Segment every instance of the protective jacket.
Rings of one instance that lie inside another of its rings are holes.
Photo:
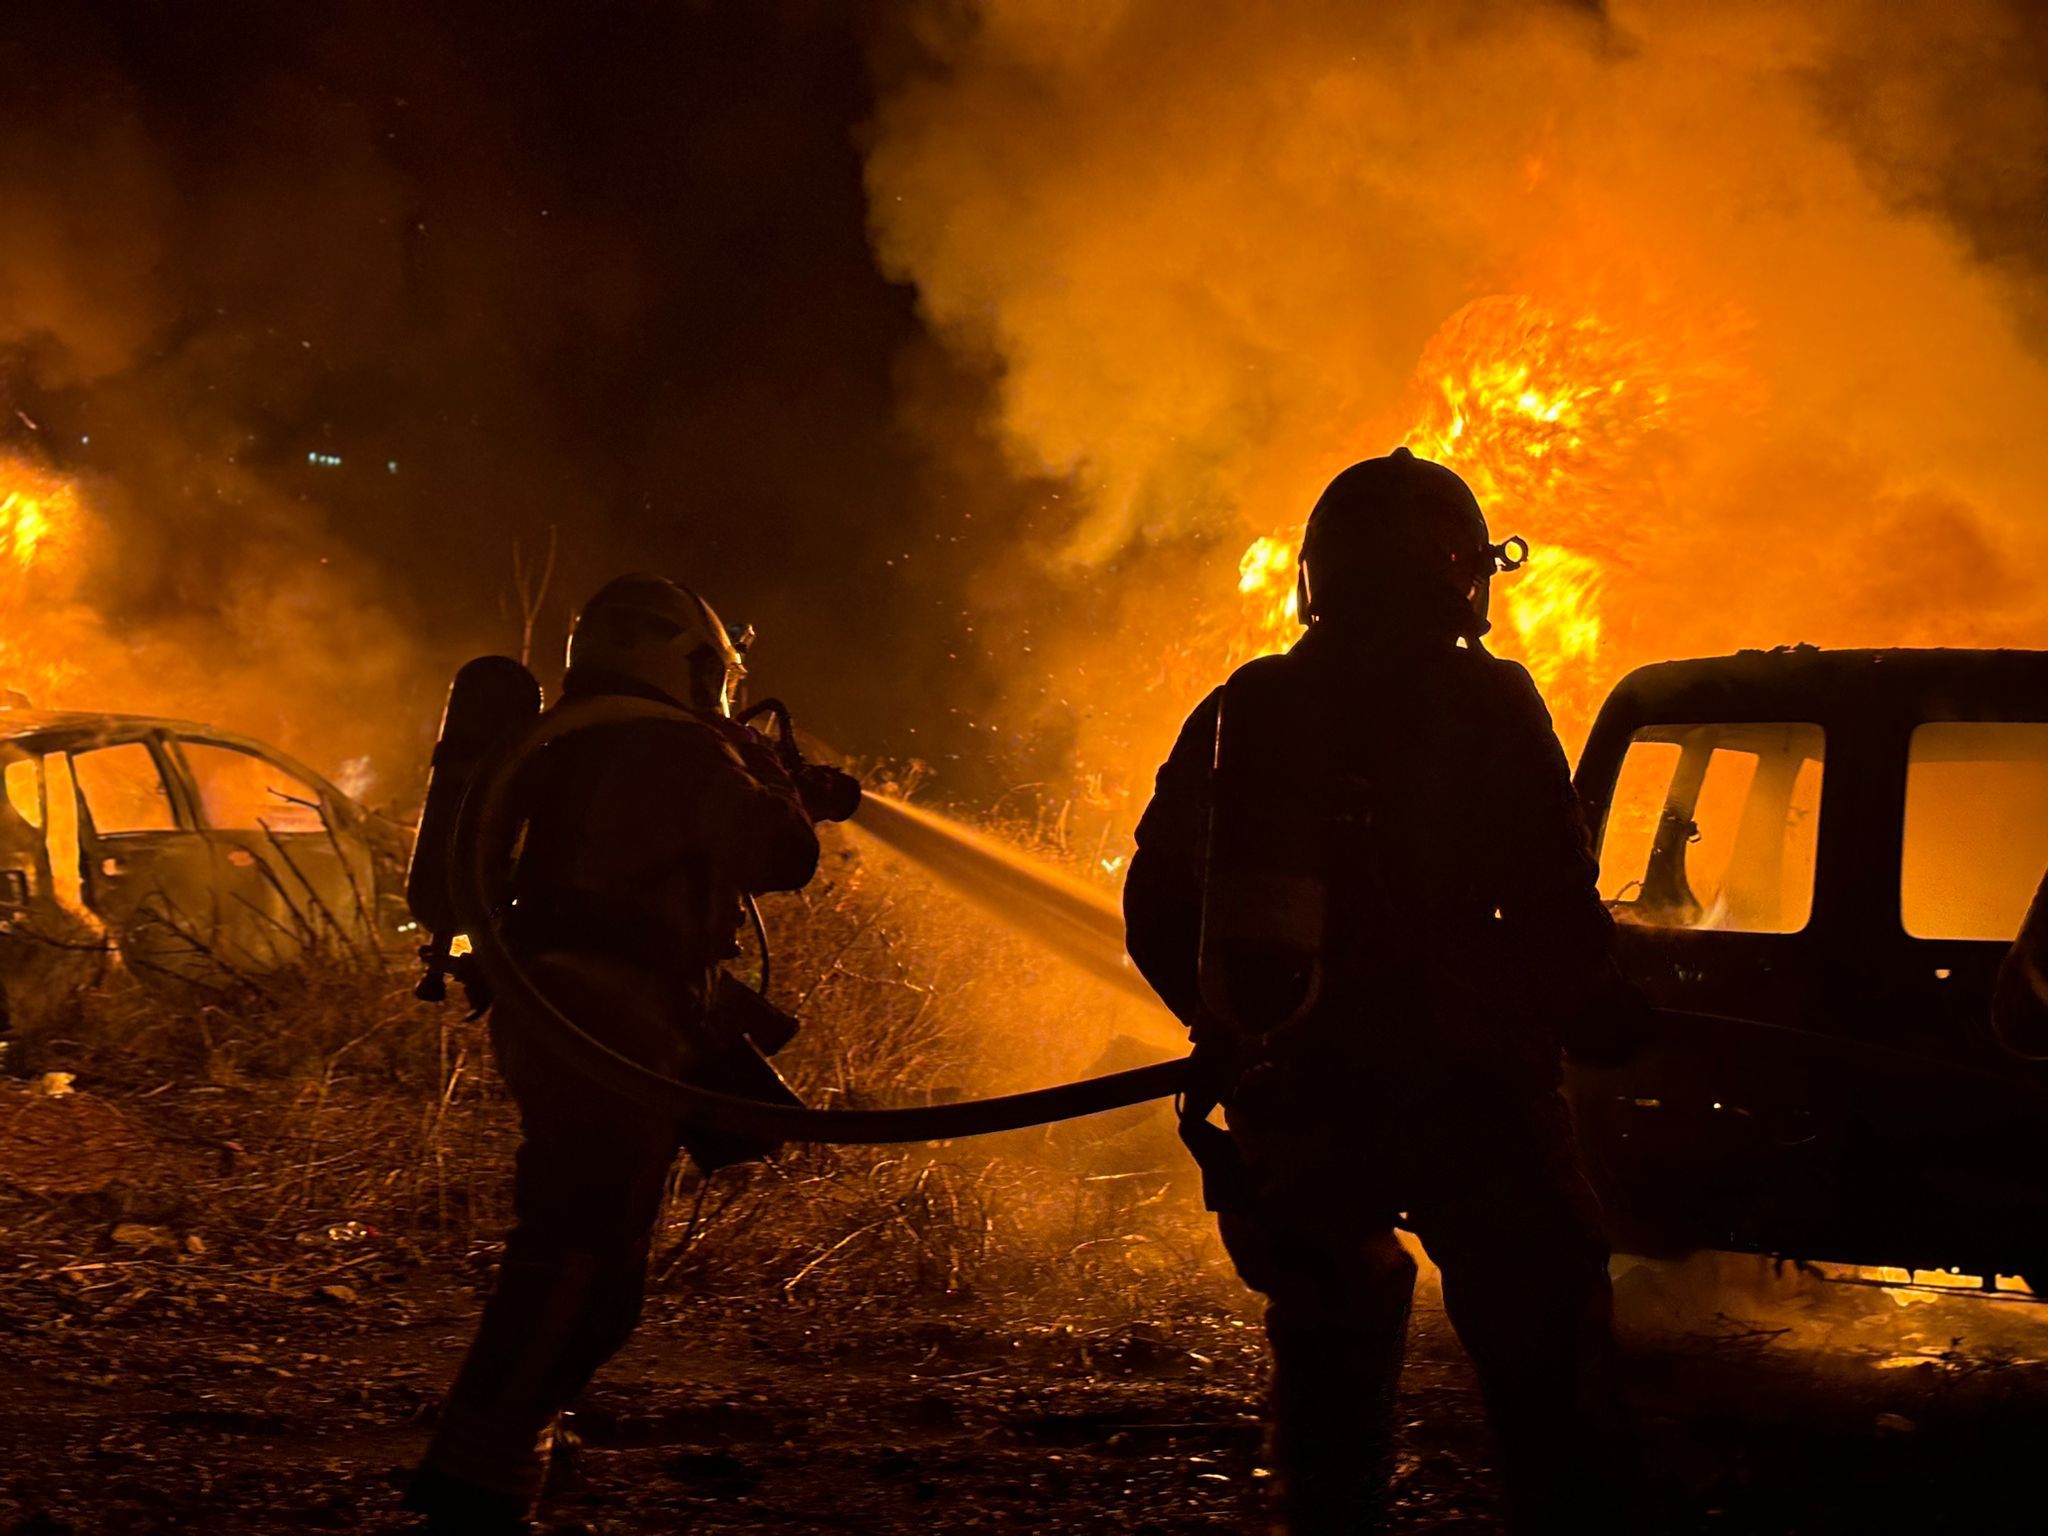
[[[781,761],[751,733],[718,717],[700,713],[683,718],[598,725],[566,735],[538,756],[518,790],[527,828],[514,872],[510,935],[525,959],[540,962],[543,973],[570,955],[595,962],[608,974],[631,975],[668,1026],[703,1011],[718,964],[735,954],[742,896],[798,889],[815,873],[820,847],[810,819]],[[647,693],[626,680],[586,677],[554,709],[563,715],[594,712],[606,695]],[[614,1032],[607,1042],[653,1066],[674,1064],[646,1038],[619,1037],[622,1021],[601,1012],[589,1015],[594,1030]]]
[[[1330,910],[1324,1014],[1330,1026],[1362,1038],[1378,1022],[1401,1037],[1378,1042],[1466,1068],[1556,1079],[1559,1028],[1607,975],[1612,922],[1596,891],[1596,869],[1560,745],[1527,671],[1478,649],[1320,624],[1285,655],[1257,660],[1269,686],[1296,696],[1288,738],[1265,745],[1298,761],[1301,813],[1338,812],[1348,832],[1326,842]],[[1156,792],[1140,823],[1124,896],[1128,948],[1135,963],[1169,1007],[1199,1034],[1198,950],[1219,689],[1190,715],[1157,778]]]

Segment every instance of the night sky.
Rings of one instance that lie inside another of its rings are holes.
[[[869,250],[860,138],[879,84],[920,64],[909,35],[871,7],[826,3],[437,4],[76,4],[11,15],[0,38],[0,185],[13,216],[0,222],[0,445],[121,482],[133,555],[101,578],[103,605],[141,620],[198,608],[255,516],[316,559],[338,546],[368,561],[371,593],[422,646],[413,716],[430,721],[445,670],[469,650],[511,646],[511,547],[536,551],[559,528],[561,563],[536,647],[545,673],[574,602],[619,569],[653,568],[699,586],[728,617],[758,625],[757,677],[825,735],[854,750],[931,753],[980,685],[959,614],[966,550],[944,515],[954,500],[987,519],[1024,503],[974,429],[988,385],[922,333],[911,290],[881,278]],[[257,479],[263,506],[206,487],[222,459]]]

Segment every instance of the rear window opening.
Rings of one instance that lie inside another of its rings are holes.
[[[32,828],[41,831],[45,821],[45,793],[42,766],[39,760],[32,758],[17,758],[7,763],[4,770],[4,785],[7,801],[15,813]]]
[[[1908,934],[1916,938],[2010,942],[2048,866],[2048,723],[2004,722],[1930,722],[1915,729],[1909,747],[1900,885],[1901,919]]]

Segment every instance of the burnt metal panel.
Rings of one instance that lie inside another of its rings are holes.
[[[1617,941],[1623,969],[1664,1012],[1652,1049],[1619,1073],[1574,1072],[1573,1092],[1634,1246],[1747,1248],[1866,1262],[2048,1271],[2048,1075],[2003,1053],[1989,1031],[1989,999],[2006,943],[1912,938],[1900,921],[1901,864],[1909,742],[1916,726],[1933,721],[2048,721],[2048,652],[1955,650],[1822,650],[1805,646],[1651,665],[1625,677],[1600,712],[1574,778],[1596,836],[1601,834],[1628,741],[1645,726],[1797,721],[1821,726],[1826,742],[1813,908],[1807,928],[1793,935],[1623,926]]]
[[[79,795],[78,823],[85,903],[138,973],[155,979],[218,980],[220,971],[286,963],[305,951],[307,938],[367,950],[394,898],[389,888],[397,867],[386,846],[403,843],[324,777],[257,738],[169,717],[0,709],[0,763],[17,756],[76,755],[129,742],[145,744],[159,765],[177,822],[175,830],[107,836],[96,831]],[[279,837],[207,828],[180,740],[223,746],[272,764],[317,791],[326,832]],[[13,864],[39,865],[44,890],[50,886],[46,839],[8,808],[0,807],[0,883]],[[64,932],[75,947],[83,923],[52,900],[34,906],[39,929]],[[0,982],[21,972],[20,957],[0,949]],[[9,850],[25,831],[34,841],[17,860]]]

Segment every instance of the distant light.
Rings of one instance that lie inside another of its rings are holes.
[[[80,439],[81,444],[89,444],[91,440],[89,434],[83,434]]]
[[[391,474],[396,474],[398,470],[398,464],[396,460],[388,460],[386,466],[387,472]]]
[[[314,451],[308,453],[307,460],[309,464],[324,467],[338,467],[342,465],[343,461],[341,456],[324,452]]]

